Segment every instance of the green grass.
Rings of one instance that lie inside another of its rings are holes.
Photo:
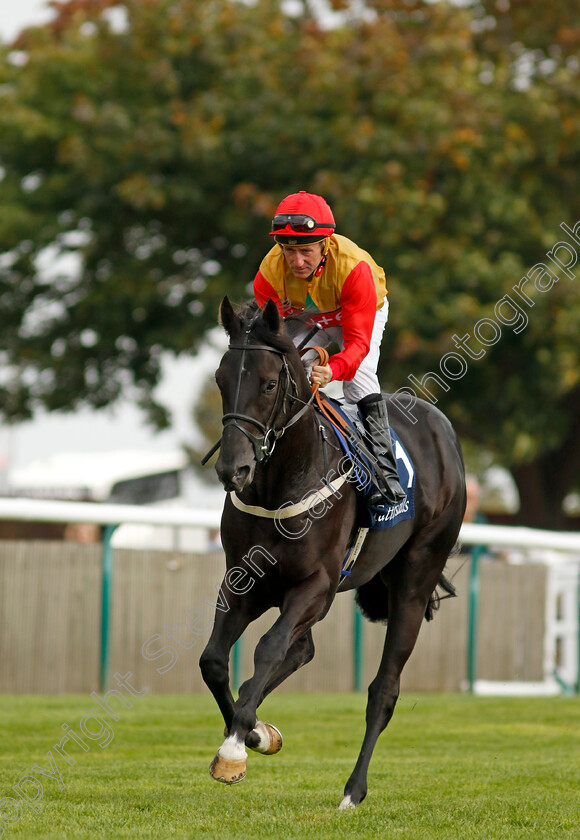
[[[286,741],[280,754],[268,757],[249,752],[247,779],[231,788],[212,781],[207,768],[222,739],[222,724],[212,699],[207,696],[147,696],[135,699],[131,710],[119,706],[120,721],[111,721],[115,739],[102,749],[92,740],[88,753],[75,746],[69,749],[77,764],[70,766],[52,748],[63,736],[62,724],[67,723],[80,734],[79,721],[96,703],[89,697],[0,697],[0,797],[17,797],[12,787],[36,765],[49,769],[47,753],[50,749],[62,774],[63,790],[54,779],[35,773],[44,785],[40,814],[25,805],[20,820],[11,826],[1,822],[5,838],[46,838],[78,840],[86,838],[279,838],[373,838],[408,838],[412,840],[484,840],[530,838],[562,840],[580,837],[580,699],[507,699],[409,693],[401,697],[393,721],[379,741],[370,768],[368,798],[353,812],[338,812],[342,791],[356,759],[363,734],[365,697],[361,695],[276,695],[265,702],[260,716],[278,725]],[[5,801],[0,814],[8,818],[15,813]]]

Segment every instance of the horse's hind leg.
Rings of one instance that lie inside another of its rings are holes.
[[[438,545],[436,554],[431,549],[433,531],[428,544],[418,543],[398,557],[389,568],[389,617],[382,659],[376,677],[369,686],[366,716],[366,730],[361,750],[355,767],[345,787],[341,809],[356,807],[367,794],[367,773],[373,751],[380,733],[385,729],[392,717],[399,694],[401,672],[414,647],[426,610],[429,599],[437,584],[446,562],[449,550]]]

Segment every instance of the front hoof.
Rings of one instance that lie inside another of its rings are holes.
[[[283,745],[283,740],[281,732],[274,725],[259,721],[250,734],[253,736],[252,740],[258,735],[259,741],[255,746],[248,745],[252,749],[257,752],[267,755],[273,755],[280,751]]]
[[[231,785],[242,781],[246,775],[246,758],[234,759],[227,759],[220,755],[219,750],[210,765],[209,770],[211,776],[217,781]]]

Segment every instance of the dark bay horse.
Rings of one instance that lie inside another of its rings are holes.
[[[424,617],[430,618],[437,601],[436,586],[452,591],[442,572],[457,538],[465,509],[464,469],[460,446],[451,425],[438,409],[419,399],[413,408],[416,423],[392,409],[390,420],[416,467],[415,516],[384,530],[371,530],[350,576],[341,580],[341,569],[357,528],[358,495],[348,478],[331,424],[313,408],[311,388],[299,355],[272,300],[260,311],[256,304],[248,304],[236,314],[227,296],[221,304],[221,321],[231,340],[215,376],[223,399],[223,436],[216,471],[227,492],[220,531],[226,556],[226,573],[219,591],[213,630],[200,662],[203,677],[214,696],[224,718],[226,737],[209,769],[215,779],[231,784],[245,778],[247,747],[267,755],[279,751],[283,740],[275,726],[257,720],[257,708],[269,693],[315,654],[311,628],[326,615],[338,591],[354,590],[363,614],[375,621],[388,619],[384,650],[377,675],[369,687],[364,740],[356,765],[345,787],[341,808],[356,807],[367,794],[367,772],[376,741],[391,719],[398,698],[401,671],[413,649]],[[279,608],[281,614],[255,647],[253,676],[241,685],[237,702],[230,691],[228,662],[231,648],[249,624],[271,607]]]

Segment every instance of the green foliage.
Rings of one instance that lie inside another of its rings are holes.
[[[370,0],[364,5],[334,0],[331,23],[318,20],[310,3],[173,0],[73,0],[59,5],[53,26],[25,31],[15,46],[0,50],[0,324],[2,331],[0,410],[10,420],[29,416],[36,408],[71,409],[83,402],[100,407],[129,392],[158,427],[169,421],[155,397],[162,351],[195,352],[215,321],[218,303],[225,291],[238,301],[249,296],[252,277],[268,246],[268,220],[282,195],[303,188],[324,194],[333,207],[340,231],[370,250],[387,271],[392,308],[381,373],[392,391],[437,368],[442,357],[455,349],[452,336],[471,334],[481,317],[494,317],[494,307],[562,236],[559,224],[580,221],[579,11],[566,1],[527,3],[480,0],[467,7],[416,0]],[[465,436],[492,451],[498,460],[515,471],[537,463],[545,497],[556,456],[568,465],[555,493],[557,504],[580,475],[578,436],[580,305],[576,279],[563,277],[549,293],[535,293],[524,332],[502,327],[501,339],[437,400]],[[63,257],[49,279],[41,267],[55,254]],[[125,10],[125,26],[116,25],[113,14]]]

